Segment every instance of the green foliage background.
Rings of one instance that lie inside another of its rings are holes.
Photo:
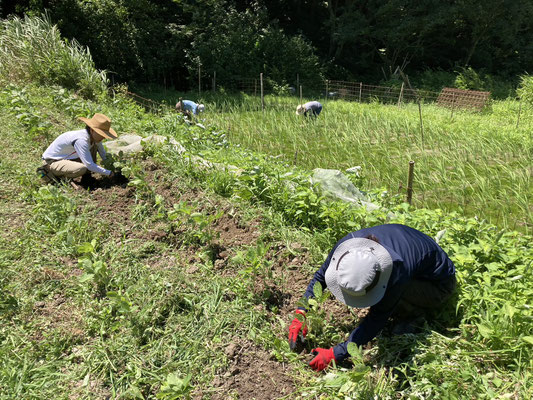
[[[47,11],[64,36],[90,48],[98,68],[113,72],[112,80],[156,83],[186,89],[195,86],[199,59],[202,65],[205,85],[209,86],[212,72],[217,71],[218,83],[225,85],[237,78],[256,77],[260,71],[280,83],[295,85],[297,72],[304,83],[309,77],[318,80],[323,76],[330,79],[363,80],[370,83],[390,80],[398,66],[414,77],[424,73],[445,71],[454,74],[468,67],[497,81],[506,81],[516,86],[518,75],[528,72],[533,64],[532,30],[533,4],[528,0],[491,0],[482,4],[475,0],[435,1],[394,0],[336,1],[300,0],[251,1],[235,0],[164,0],[24,0],[11,4],[2,5],[0,16],[6,17],[13,13],[41,13]],[[509,90],[501,89],[497,96],[508,96]]]

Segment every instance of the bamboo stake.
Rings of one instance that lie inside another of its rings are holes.
[[[418,96],[418,91],[415,91],[412,87],[408,78],[403,72],[403,71],[399,70],[399,72],[402,77],[402,78],[415,95],[417,100],[419,110],[420,124],[421,140],[422,150],[424,147],[424,135],[423,122],[421,104],[419,94]]]
[[[402,82],[402,83],[399,96],[398,99],[397,105],[399,108],[402,100],[402,99],[404,87],[404,82]]]
[[[201,67],[200,60],[198,57],[198,90],[199,96],[201,93]]]
[[[262,110],[264,113],[265,108],[264,99],[264,94],[263,77],[263,73],[260,73],[260,84],[261,100],[261,104]]]
[[[452,104],[451,117],[453,120],[453,116],[455,107],[455,93],[452,92]]]
[[[413,182],[414,176],[414,166],[415,162],[412,160],[410,161],[409,162],[408,179],[407,188],[407,203],[411,205],[412,201]]]

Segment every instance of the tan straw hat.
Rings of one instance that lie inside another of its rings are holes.
[[[118,136],[116,132],[111,128],[111,121],[105,114],[96,113],[91,119],[80,117],[78,118],[84,123],[95,131],[100,135],[108,139],[116,139]]]

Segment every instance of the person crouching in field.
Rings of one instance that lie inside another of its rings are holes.
[[[91,119],[80,117],[79,119],[87,125],[84,129],[65,132],[56,138],[49,146],[42,155],[43,165],[38,170],[46,181],[57,181],[57,178],[74,178],[82,176],[90,177],[91,172],[98,173],[112,178],[114,173],[96,164],[96,153],[99,153],[102,160],[106,160],[106,152],[101,142],[105,139],[115,139],[119,136],[111,127],[111,120],[105,115],[96,112]]]
[[[306,103],[302,105],[298,105],[296,111],[296,115],[303,115],[307,117],[308,115],[316,117],[321,113],[322,109],[322,105],[320,102],[316,101],[312,101]]]
[[[390,316],[394,318],[393,334],[414,333],[418,324],[423,320],[427,311],[440,307],[454,292],[456,285],[455,267],[445,252],[432,238],[417,230],[401,224],[387,224],[364,229],[348,234],[333,247],[322,266],[314,275],[304,295],[308,299],[314,296],[313,289],[317,282],[324,288],[328,288],[338,300],[347,305],[356,308],[370,307],[368,314],[351,333],[346,341],[328,349],[316,348],[311,351],[316,356],[309,364],[315,370],[320,371],[324,369],[333,361],[340,362],[349,356],[348,345],[351,341],[360,347],[372,340],[384,327]],[[304,336],[308,333],[305,321],[306,310],[302,306],[294,312],[300,316],[294,319],[289,329],[289,344],[291,349],[295,349],[300,333]]]
[[[184,100],[180,99],[176,104],[176,111],[180,112],[185,115],[189,117],[189,119],[191,119],[193,115],[197,115],[205,110],[205,106],[202,104],[198,104],[190,100]]]

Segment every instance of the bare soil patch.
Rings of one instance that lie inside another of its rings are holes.
[[[34,303],[34,309],[33,320],[41,329],[33,334],[32,339],[36,341],[41,341],[45,339],[47,334],[55,331],[60,333],[62,337],[75,339],[81,341],[84,337],[84,327],[85,325],[83,315],[70,299],[57,292],[51,299],[44,301],[38,301]]]
[[[221,400],[237,398],[241,400],[256,399],[276,399],[287,396],[295,392],[296,386],[291,374],[291,368],[272,359],[268,352],[249,342],[236,340],[225,348],[225,353],[229,361],[229,366],[224,373],[214,378],[212,385],[215,389],[212,400]]]

